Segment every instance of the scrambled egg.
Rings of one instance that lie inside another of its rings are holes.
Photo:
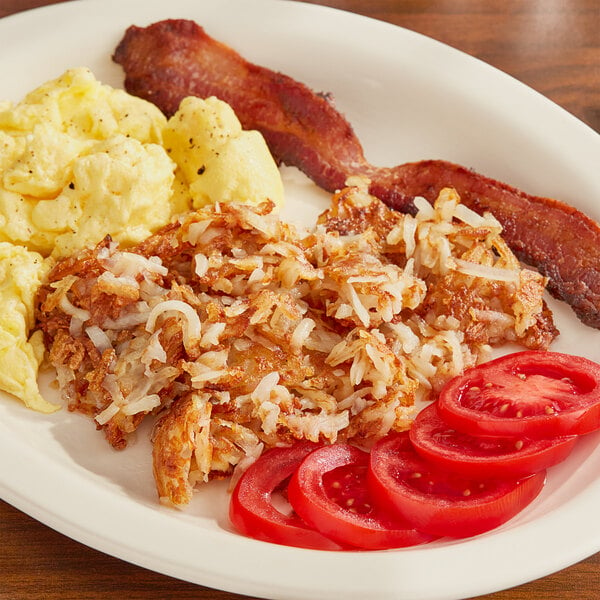
[[[30,407],[47,413],[55,408],[41,397],[37,387],[37,375],[44,348],[38,333],[28,337],[33,325],[34,297],[48,264],[83,247],[95,245],[108,234],[124,247],[141,242],[178,214],[212,202],[245,202],[256,204],[270,198],[278,206],[283,202],[283,184],[275,163],[260,133],[244,131],[230,106],[216,99],[187,99],[169,122],[155,105],[99,82],[88,68],[75,68],[33,90],[19,103],[0,102],[0,348],[0,389],[15,395]]]
[[[83,246],[95,244],[108,234],[125,245],[139,242],[170,220],[172,214],[170,201],[175,165],[161,145],[166,119],[158,109],[149,103],[98,82],[88,69],[71,69],[57,79],[43,85],[29,94],[19,103],[0,113],[0,240],[21,244],[46,256],[62,257]]]
[[[29,332],[34,322],[34,297],[48,267],[42,256],[23,247],[4,242],[0,242],[0,324],[0,388],[22,400],[27,407],[46,413],[54,411],[57,407],[44,399],[40,394],[37,384],[38,367],[44,357],[44,347],[41,332],[37,331],[28,339]]]
[[[243,201],[250,204],[257,204],[270,198],[278,207],[283,204],[284,192],[280,174],[260,132],[244,130],[233,110],[228,104],[214,97],[203,100],[195,97],[188,97],[182,101],[178,111],[169,121],[164,132],[164,146],[178,165],[184,184],[188,186],[193,208],[199,208],[217,202],[228,202]]]

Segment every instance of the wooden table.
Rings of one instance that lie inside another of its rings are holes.
[[[506,0],[312,0],[314,4],[328,5],[387,21],[422,33],[460,49],[505,71],[547,96],[600,133],[600,0],[572,0],[565,2]],[[142,569],[88,548],[55,532],[5,503],[0,502],[0,600],[82,600],[101,598],[105,600],[199,599],[232,600],[244,597],[186,583]],[[600,599],[600,553],[561,572],[513,589],[481,597],[490,600],[594,600]],[[0,0],[0,17],[61,0]]]

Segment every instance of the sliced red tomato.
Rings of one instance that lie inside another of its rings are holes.
[[[410,546],[431,541],[433,536],[418,532],[405,521],[379,509],[372,500],[367,481],[369,454],[353,446],[342,443],[319,448],[306,457],[291,478],[288,489],[288,496],[290,503],[303,520],[325,535],[342,543],[365,549],[381,549]]]
[[[553,352],[525,351],[507,355],[467,370],[461,375],[453,379],[442,389],[438,401],[439,413],[447,423],[459,431],[475,435],[541,438],[565,435],[584,434],[600,428],[600,365],[582,357]]]
[[[437,467],[417,454],[412,445],[408,433],[388,435],[377,442],[371,450],[370,465],[370,482],[373,493],[379,501],[385,503],[419,530],[436,536],[468,537],[493,529],[507,521],[529,504],[541,492],[545,479],[545,472],[541,472],[524,479],[516,480],[487,480],[457,475]]]
[[[272,449],[266,452],[246,470],[238,482],[231,496],[229,514],[232,524],[239,532],[252,538],[284,545],[323,550],[339,550],[343,549],[340,545],[306,525],[290,508],[289,513],[283,512],[274,505],[273,501],[276,494],[282,495],[290,477],[304,458],[319,446],[308,443],[298,443],[290,447]],[[279,498],[280,502],[285,505],[284,498]]]
[[[452,428],[440,417],[436,402],[432,403],[418,414],[412,425],[410,432],[410,438],[416,451],[432,463],[453,472],[472,477],[487,478],[521,478],[541,471],[562,461],[569,455],[579,436],[565,436],[534,440],[524,437],[484,437],[461,433]]]

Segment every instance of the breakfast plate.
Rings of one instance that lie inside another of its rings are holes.
[[[389,165],[436,157],[462,164],[536,195],[555,197],[600,220],[600,208],[592,200],[600,196],[600,136],[547,99],[490,66],[428,38],[385,23],[331,9],[282,0],[132,0],[80,0],[10,16],[0,22],[0,34],[5,50],[0,55],[3,99],[16,101],[29,91],[73,66],[88,66],[100,81],[121,88],[124,74],[110,56],[129,24],[144,25],[166,18],[190,18],[203,25],[210,35],[232,46],[250,61],[284,72],[318,90],[333,93],[337,107],[353,125],[372,164]],[[435,600],[470,597],[507,588],[557,571],[600,550],[600,522],[596,517],[600,496],[600,434],[586,435],[566,461],[550,470],[544,492],[525,510],[501,528],[467,540],[442,540],[415,548],[377,552],[322,552],[273,545],[245,538],[233,532],[227,518],[226,482],[211,483],[201,490],[184,512],[158,505],[152,474],[148,425],[137,430],[135,441],[124,451],[113,451],[87,418],[62,410],[49,416],[29,411],[10,398],[0,398],[0,497],[47,525],[87,545],[136,564],[198,584],[263,598],[384,598]],[[600,361],[600,331],[581,325],[567,306],[549,299],[561,334],[552,348]],[[294,169],[283,168],[286,193],[285,218],[308,223],[327,206],[328,196]],[[50,401],[58,399],[49,374],[39,384]]]

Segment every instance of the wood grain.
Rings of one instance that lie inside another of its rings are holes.
[[[398,25],[427,35],[483,60],[513,76],[545,95],[600,133],[600,2],[596,0],[545,1],[511,0],[332,0],[321,1],[308,0],[313,3],[351,11]],[[84,546],[50,529],[4,502],[0,502],[0,600],[76,600],[101,598],[105,600],[136,600],[193,599],[242,600],[241,596],[190,584],[143,569]],[[516,588],[480,597],[487,600],[600,600],[600,553],[560,572]],[[0,0],[0,17],[47,4],[56,4],[61,0]]]

